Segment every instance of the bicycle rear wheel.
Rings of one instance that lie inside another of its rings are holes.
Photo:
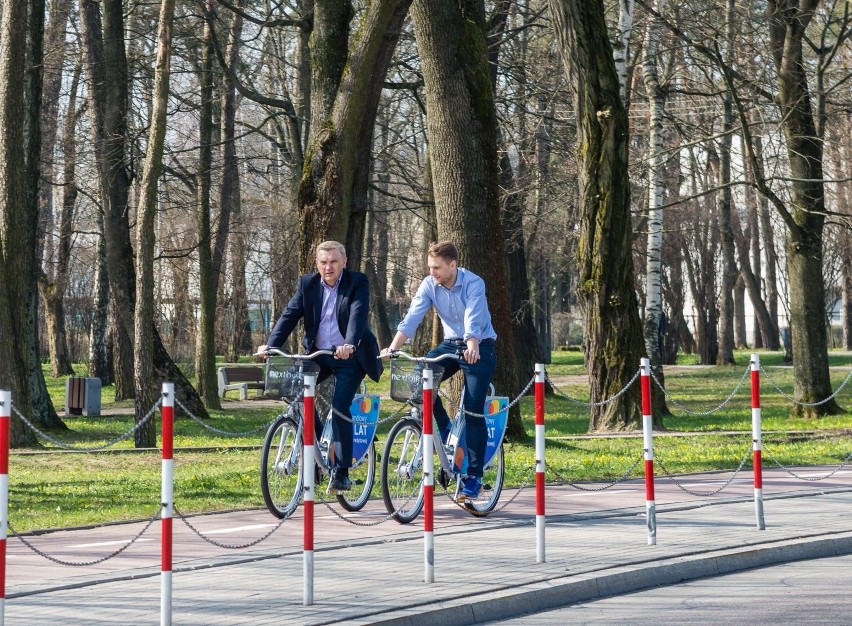
[[[399,523],[409,523],[417,517],[422,509],[424,502],[422,479],[422,429],[419,421],[411,419],[403,419],[393,426],[387,437],[381,461],[381,483],[383,499],[387,510]]]
[[[264,441],[261,457],[261,488],[265,504],[272,514],[280,518],[290,517],[298,506],[303,490],[303,480],[302,443],[298,437],[297,421],[290,414],[281,414],[269,429]]]
[[[484,474],[482,480],[483,490],[478,499],[464,501],[464,506],[471,514],[477,517],[485,517],[494,509],[499,499],[502,489],[504,477],[504,463],[503,446],[501,444],[499,449],[495,453],[488,467],[484,469]]]
[[[349,476],[352,483],[352,490],[337,494],[337,499],[341,506],[348,511],[358,511],[364,507],[370,497],[372,488],[375,482],[376,460],[375,443],[369,445],[367,452],[360,462],[349,470]]]

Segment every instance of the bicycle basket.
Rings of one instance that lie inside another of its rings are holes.
[[[266,367],[265,386],[265,395],[270,398],[294,401],[302,397],[304,390],[303,373],[319,373],[319,366],[314,363],[289,357],[275,356],[268,358]]]
[[[391,381],[390,392],[392,399],[402,403],[422,404],[422,376],[423,364],[398,358],[391,361]],[[436,389],[444,370],[440,365],[430,363],[430,368],[433,372],[433,385]]]

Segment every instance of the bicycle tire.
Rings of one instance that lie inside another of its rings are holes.
[[[303,446],[298,434],[298,424],[294,417],[289,414],[281,414],[268,429],[262,448],[260,474],[261,489],[266,506],[272,514],[279,518],[289,517],[298,507],[303,491]]]
[[[349,476],[352,482],[352,490],[337,494],[337,499],[340,505],[347,511],[354,512],[361,510],[369,500],[376,476],[376,457],[375,444],[371,443],[366,454],[360,463],[349,469]]]
[[[382,496],[387,510],[399,523],[406,524],[416,519],[424,505],[424,496],[422,480],[422,428],[419,420],[404,418],[395,424],[389,432],[382,455],[381,466],[381,480]]]
[[[501,494],[504,478],[505,467],[503,447],[501,443],[499,448],[495,453],[489,465],[485,469],[482,481],[483,483],[483,490],[479,498],[472,500],[468,500],[464,502],[465,509],[471,514],[476,517],[486,517],[495,507]]]

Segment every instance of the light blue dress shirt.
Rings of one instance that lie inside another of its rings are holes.
[[[345,339],[340,332],[336,312],[336,304],[340,279],[340,277],[334,287],[329,287],[322,279],[320,282],[323,289],[323,301],[320,320],[317,333],[316,344],[320,349],[328,349],[332,347],[339,347],[344,345]]]
[[[412,337],[424,316],[431,306],[435,306],[442,323],[445,339],[461,339],[466,340],[472,337],[480,341],[487,339],[496,339],[497,335],[491,323],[491,318],[486,299],[484,281],[478,276],[463,268],[459,268],[454,286],[450,290],[437,284],[432,276],[425,277],[418,288],[405,317],[397,329],[408,337]]]

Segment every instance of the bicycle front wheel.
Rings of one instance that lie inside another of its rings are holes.
[[[370,498],[372,488],[375,482],[376,458],[375,445],[371,443],[367,452],[360,462],[349,470],[349,476],[352,482],[352,489],[348,491],[337,494],[337,499],[341,506],[348,511],[358,511],[362,509]]]
[[[298,428],[296,420],[290,415],[285,414],[278,417],[268,430],[263,446],[261,457],[261,488],[265,504],[272,514],[280,518],[290,517],[298,506],[303,490],[303,476],[302,443],[298,437]]]
[[[424,502],[422,479],[422,430],[419,422],[412,419],[403,419],[393,426],[386,441],[381,463],[381,479],[382,495],[387,510],[399,523],[409,523],[417,517],[422,509]]]
[[[478,499],[464,501],[465,508],[473,515],[477,517],[485,517],[494,509],[499,499],[502,489],[504,478],[504,460],[503,447],[501,443],[500,448],[496,451],[489,465],[484,471],[482,482],[483,489],[481,494]]]

